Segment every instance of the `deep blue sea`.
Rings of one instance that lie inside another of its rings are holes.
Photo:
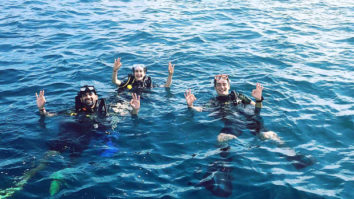
[[[354,2],[350,0],[169,0],[32,0],[2,0],[0,7],[0,198],[61,198],[65,199],[80,198],[179,198],[183,199],[200,198],[255,198],[353,198],[354,172]],[[105,98],[111,103],[120,98],[111,80],[114,59],[120,57],[123,65],[119,72],[120,80],[129,75],[133,64],[145,64],[148,68],[148,74],[157,84],[164,85],[168,74],[168,61],[176,65],[171,89],[157,88],[142,94],[141,107],[138,117],[122,116],[112,113],[102,122],[108,129],[86,134],[75,128],[80,124],[74,117],[62,115],[54,117],[41,118],[37,110],[35,93],[44,88],[47,111],[58,112],[74,108],[74,98],[81,85],[94,85],[100,97]],[[236,109],[223,116],[214,112],[195,112],[188,110],[183,92],[190,88],[197,98],[195,105],[203,105],[216,96],[212,82],[215,74],[229,74],[232,89],[250,96],[257,82],[263,83],[263,108],[257,120],[261,128],[275,131],[285,144],[280,145],[270,140],[263,140],[253,134],[245,123],[250,123],[247,110]],[[66,152],[48,157],[49,143],[63,139],[63,134],[81,147],[78,154]],[[215,138],[226,126],[230,126],[243,134],[236,139],[220,145]],[[31,178],[25,179],[41,162],[43,166]],[[297,161],[312,162],[304,167],[296,167]],[[298,155],[294,160],[288,155],[293,151]]]

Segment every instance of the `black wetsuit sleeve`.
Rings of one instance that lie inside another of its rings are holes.
[[[132,84],[133,76],[131,75],[127,75],[129,76],[125,79],[127,80],[122,81],[121,85],[118,87],[121,89],[128,88],[126,87],[130,84]]]
[[[250,104],[252,100],[250,98],[243,94],[239,93],[237,93],[239,99],[241,99],[243,104]]]
[[[212,112],[215,108],[219,106],[219,105],[216,99],[214,98],[210,100],[202,105],[200,106],[203,108],[203,112]]]
[[[148,77],[146,81],[145,79],[145,87],[149,89],[154,87],[158,87],[157,86],[154,82],[153,84],[151,77]]]
[[[107,114],[107,107],[105,101],[105,99],[101,99],[99,102],[98,108],[97,112],[98,110],[98,115],[101,116],[106,116]]]
[[[124,89],[122,88],[126,88],[129,83],[129,79],[121,83],[121,85],[119,85],[119,88]]]

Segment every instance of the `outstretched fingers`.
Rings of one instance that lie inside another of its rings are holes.
[[[187,89],[184,95],[188,106],[190,107],[193,106],[193,102],[196,100],[196,96],[195,98],[194,94],[191,93],[191,89]]]
[[[38,95],[38,93],[35,93],[36,97],[36,101],[38,109],[39,108],[43,108],[45,103],[46,103],[46,101],[44,95],[44,90],[41,90]]]
[[[39,96],[37,92],[35,93],[36,97],[36,99],[38,99],[44,97],[44,90],[40,90],[39,94]]]
[[[135,107],[136,104],[140,103],[140,95],[135,94],[137,93],[132,93],[132,98],[130,102],[131,105]]]
[[[168,66],[169,73],[174,73],[174,70],[175,64],[172,64],[170,61],[169,64],[169,68]]]
[[[136,93],[132,93],[132,98],[134,101],[137,100],[137,94]]]
[[[262,84],[258,83],[256,85],[256,90],[255,88],[252,92],[252,96],[256,98],[256,100],[261,100],[262,96],[262,92],[263,88]]]
[[[194,98],[195,100],[195,98],[194,94],[191,93],[191,89],[187,89],[184,95],[187,101],[188,100],[192,98],[193,99]]]
[[[120,65],[122,65],[120,61],[121,59],[122,58],[118,58],[114,60],[114,69],[117,70],[122,66]]]
[[[134,94],[132,94],[132,98],[130,102],[130,105],[134,107],[134,103],[135,99]]]
[[[187,99],[191,92],[191,90],[189,89],[187,89],[184,94],[185,98]]]

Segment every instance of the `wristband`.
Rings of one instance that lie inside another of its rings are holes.
[[[262,95],[261,100],[256,100],[256,103],[261,103],[264,99]]]

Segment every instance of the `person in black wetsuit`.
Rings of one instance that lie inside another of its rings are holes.
[[[88,86],[86,85],[82,87],[81,86],[80,90],[75,98],[75,112],[71,112],[70,115],[76,115],[81,113],[90,114],[96,114],[100,116],[106,116],[107,112],[107,109],[106,104],[104,99],[98,99],[98,96],[94,87],[95,86]],[[47,116],[53,116],[57,114],[58,113],[50,113],[46,111],[45,107],[44,107],[46,102],[44,94],[44,90],[41,90],[38,96],[37,92],[36,94],[37,102],[37,106],[39,110],[40,115]],[[132,109],[131,113],[134,115],[137,115],[139,111],[140,107],[140,96],[137,95],[133,93],[132,95],[132,99],[130,102]]]
[[[83,151],[88,147],[91,140],[95,138],[103,137],[104,141],[108,141],[107,145],[110,145],[111,140],[115,135],[111,134],[110,128],[105,125],[102,122],[107,114],[107,107],[104,99],[99,99],[94,86],[90,86],[84,85],[80,90],[75,98],[75,111],[68,111],[53,113],[46,111],[45,106],[46,100],[44,94],[44,90],[41,90],[38,95],[36,92],[36,101],[39,112],[42,118],[58,115],[66,115],[75,116],[75,121],[66,122],[62,122],[59,127],[59,131],[58,138],[48,141],[49,151],[47,151],[43,159],[41,159],[39,165],[25,173],[21,180],[15,184],[15,186],[4,190],[0,190],[0,198],[4,198],[11,197],[16,192],[21,190],[28,180],[32,178],[36,173],[44,168],[49,158],[63,152],[69,152],[71,157],[75,157],[80,156]],[[50,188],[50,195],[54,195],[59,191],[62,179],[64,177],[62,172],[58,171],[51,175],[52,180]],[[140,108],[140,98],[137,94],[133,93],[130,105],[132,108],[131,115],[137,115]],[[102,157],[106,157],[118,149],[111,145],[109,149],[104,151],[101,155]]]
[[[43,89],[38,95],[36,92],[37,106],[41,116],[53,116],[59,114],[66,114],[72,116],[76,116],[77,122],[68,122],[64,123],[59,126],[60,133],[59,134],[60,139],[54,140],[49,144],[50,150],[58,152],[70,151],[71,156],[78,156],[86,149],[92,137],[97,135],[97,132],[104,132],[109,128],[99,122],[104,119],[107,114],[107,107],[104,99],[99,99],[94,86],[90,86],[84,85],[80,90],[75,98],[75,111],[67,111],[56,113],[47,112],[44,106],[46,102]],[[133,93],[133,97],[130,103],[132,110],[132,115],[137,115],[140,108],[140,97]],[[75,138],[75,142],[70,141]]]
[[[116,59],[115,59],[112,76],[112,82],[116,85],[117,85],[120,90],[124,89],[128,89],[129,90],[133,89],[133,91],[138,92],[142,89],[149,89],[154,87],[154,85],[150,77],[146,75],[147,71],[147,68],[142,64],[137,64],[133,65],[132,70],[133,74],[129,74],[127,80],[123,82],[119,80],[118,81],[117,74],[118,76],[118,71],[122,65],[121,61],[120,63],[120,58]],[[165,85],[163,86],[168,88],[170,87],[172,83],[172,79],[174,71],[174,66],[170,61],[169,64],[168,68],[169,74]]]
[[[248,130],[253,134],[258,136],[262,139],[270,139],[277,142],[281,146],[285,143],[279,138],[275,132],[266,130],[263,126],[263,122],[259,116],[262,107],[263,95],[262,97],[263,86],[257,82],[256,87],[252,92],[252,96],[255,98],[255,102],[245,95],[235,91],[230,91],[230,81],[228,75],[222,74],[220,75],[216,75],[214,79],[214,88],[217,94],[217,96],[209,102],[206,106],[202,107],[194,106],[193,104],[196,98],[189,88],[184,94],[189,109],[194,110],[199,112],[204,111],[210,111],[214,117],[219,118],[223,121],[225,126],[222,128],[217,137],[218,142],[224,144],[228,141],[236,138],[241,135],[244,130]],[[232,185],[232,166],[229,166],[232,159],[229,155],[230,151],[230,146],[224,147],[220,147],[220,158],[209,165],[207,172],[202,177],[199,183],[194,183],[195,186],[203,186],[213,194],[220,197],[229,197],[232,193],[233,188]],[[301,169],[314,163],[302,155],[296,154],[295,151],[287,147],[282,148],[289,153],[285,158],[293,162],[293,164],[297,169]],[[247,109],[250,105],[255,107],[254,112]],[[237,109],[237,113],[235,114],[235,109]]]
[[[236,106],[241,104],[245,105],[249,104],[255,106],[255,113],[259,114],[262,107],[263,95],[262,97],[263,86],[259,83],[256,84],[256,88],[252,92],[252,96],[256,98],[255,102],[245,95],[241,93],[234,91],[230,91],[230,81],[228,75],[221,74],[214,77],[214,88],[217,93],[217,97],[210,102],[209,106],[218,107],[226,105],[231,104]],[[202,107],[194,106],[193,104],[196,99],[195,95],[191,93],[190,89],[185,91],[185,95],[186,101],[189,108],[194,110],[200,112],[208,108],[209,107]],[[234,134],[228,133],[230,128],[224,128],[217,137],[219,142],[224,142],[236,138],[238,134]],[[258,132],[258,135],[263,139],[271,139],[280,143],[282,142],[274,131],[265,131],[263,132]]]

